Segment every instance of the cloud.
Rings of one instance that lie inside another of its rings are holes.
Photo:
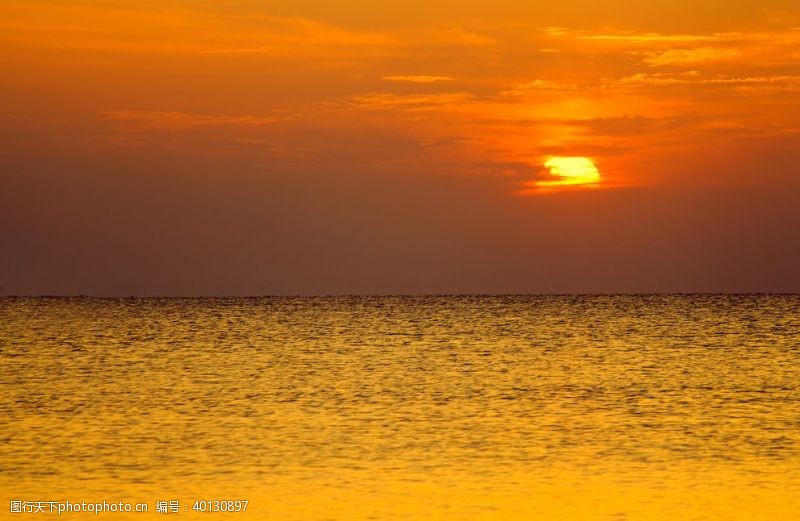
[[[281,17],[261,16],[248,23],[242,22],[241,34],[232,33],[232,40],[242,40],[251,45],[231,46],[227,39],[214,42],[214,48],[204,49],[203,52],[214,54],[226,53],[263,54],[278,57],[286,57],[310,55],[317,56],[358,53],[365,55],[381,55],[395,52],[405,44],[394,34],[372,31],[360,31],[343,28],[311,19],[296,17]]]
[[[672,73],[661,72],[655,73],[638,73],[611,81],[605,84],[606,87],[621,86],[668,86],[685,84],[698,85],[738,86],[743,87],[751,86],[755,87],[759,86],[789,90],[800,88],[800,76],[791,75],[757,76],[704,75],[697,71],[691,71]]]
[[[382,77],[383,80],[400,82],[421,83],[432,83],[452,80],[452,78],[447,76],[421,75],[392,75]]]
[[[632,85],[670,85],[696,82],[701,76],[699,72],[695,70],[678,73],[639,73],[623,77],[611,82],[611,84]]]
[[[307,59],[312,63],[326,65],[331,63],[361,64],[364,60],[412,54],[423,48],[481,47],[493,44],[495,40],[474,30],[461,27],[406,27],[389,30],[372,30],[341,26],[310,17],[264,15],[245,10],[204,8],[191,3],[191,8],[168,2],[156,9],[150,9],[147,4],[107,2],[94,5],[90,2],[19,2],[3,8],[3,15],[0,19],[0,43],[20,46],[106,52],[165,54],[197,54],[209,56],[247,55],[279,59]]]
[[[288,119],[284,116],[275,115],[265,116],[219,116],[200,114],[194,114],[172,111],[141,111],[122,110],[118,111],[105,111],[101,113],[104,119],[113,121],[126,130],[135,131],[182,131],[199,127],[227,126],[246,127],[255,127],[272,124]]]
[[[581,35],[580,38],[587,40],[629,43],[639,43],[643,44],[662,43],[674,43],[697,42],[715,41],[719,39],[717,36],[711,35],[670,34],[654,33],[641,33],[626,32],[618,34],[591,34]]]
[[[542,164],[535,164],[518,161],[506,161],[499,160],[495,161],[477,161],[464,165],[464,169],[471,172],[486,175],[498,175],[519,180],[523,182],[547,179],[551,177],[549,172]]]
[[[578,31],[568,28],[560,26],[544,26],[536,28],[548,36],[558,38],[563,37],[567,37],[575,35]]]
[[[363,108],[374,109],[428,110],[450,105],[467,102],[475,98],[473,94],[465,92],[451,92],[449,93],[425,94],[418,94],[404,95],[392,93],[372,93],[354,96],[349,101]]]
[[[651,66],[656,67],[675,65],[694,65],[702,63],[736,59],[741,56],[742,52],[737,49],[727,49],[711,47],[697,47],[699,48],[681,49],[671,49],[661,52],[650,52],[646,53],[647,58],[643,61]]]
[[[564,27],[538,27],[539,31],[552,38],[581,40],[589,42],[603,42],[624,44],[645,45],[703,42],[712,42],[726,39],[726,35],[716,33],[708,34],[685,34],[627,31],[623,30],[615,31],[594,32],[589,30]]]
[[[795,64],[800,40],[800,33],[795,29],[778,29],[771,31],[727,32],[713,32],[696,34],[647,32],[612,30],[595,31],[562,27],[540,27],[539,31],[544,34],[547,47],[567,50],[577,56],[586,56],[599,53],[620,56],[627,54],[642,56],[644,63],[652,67],[681,66],[694,66],[724,62],[729,62],[744,65],[756,64],[776,66],[782,65],[791,66]]]
[[[388,55],[408,46],[407,42],[391,32],[358,30],[341,27],[312,19],[300,17],[221,13],[196,9],[166,8],[155,11],[142,7],[67,5],[51,5],[46,6],[18,5],[4,12],[4,19],[0,21],[0,41],[27,46],[102,51],[169,54],[256,54],[279,58],[312,57],[316,59],[346,57],[350,58]]]
[[[570,83],[561,83],[549,81],[547,80],[537,79],[530,82],[515,84],[509,89],[500,92],[501,95],[506,96],[523,96],[535,91],[540,91],[544,90],[549,91],[573,91],[579,88],[578,84]]]
[[[590,134],[604,136],[636,136],[677,129],[692,125],[698,121],[698,117],[680,116],[663,117],[629,116],[571,120],[562,120],[562,124],[583,128]]]

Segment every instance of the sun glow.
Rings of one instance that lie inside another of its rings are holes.
[[[583,157],[551,157],[544,164],[552,178],[536,182],[536,186],[543,188],[552,188],[583,185],[595,185],[599,183],[601,179],[599,171],[590,158]]]

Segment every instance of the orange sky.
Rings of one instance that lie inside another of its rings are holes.
[[[0,263],[0,286],[8,293],[177,294],[696,291],[800,291],[800,252],[794,238],[800,219],[800,9],[795,1],[632,2],[441,1],[437,2],[293,1],[73,1],[7,0],[0,5],[0,195],[3,211],[0,238],[9,248]],[[597,191],[578,185],[542,190],[553,177],[543,163],[551,156],[591,157],[602,175]]]

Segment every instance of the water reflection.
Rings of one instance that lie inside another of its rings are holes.
[[[0,441],[0,487],[8,499],[164,499],[245,498],[251,501],[247,517],[283,519],[790,519],[800,510],[800,298],[795,296],[628,296],[624,297],[504,297],[253,299],[4,299],[0,301]],[[209,518],[188,510],[182,518]]]

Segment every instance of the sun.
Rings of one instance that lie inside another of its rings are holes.
[[[548,171],[552,179],[537,181],[536,186],[544,188],[550,188],[585,185],[595,185],[599,183],[601,179],[600,173],[591,159],[584,157],[557,157],[549,157],[544,164]]]

